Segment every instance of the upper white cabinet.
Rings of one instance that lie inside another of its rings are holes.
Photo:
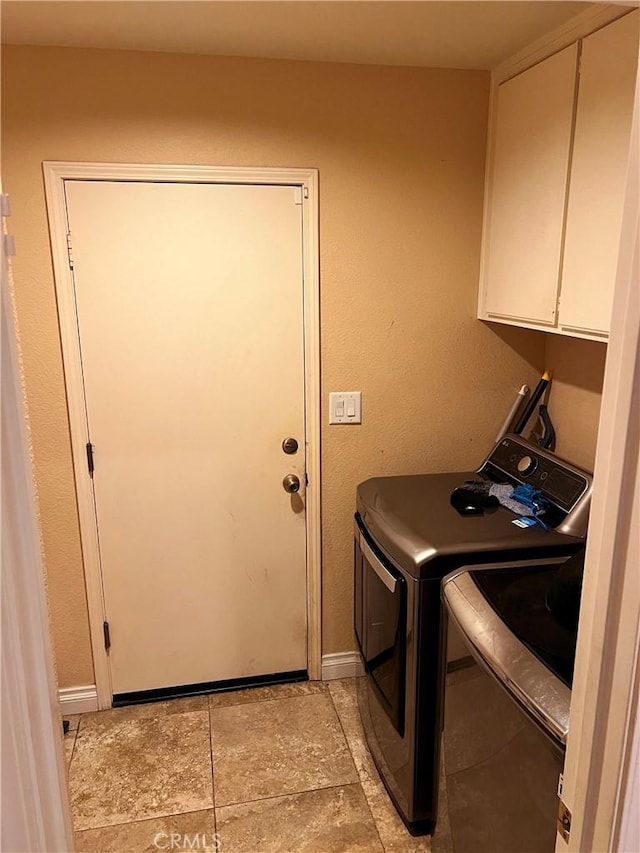
[[[559,324],[562,329],[605,335],[609,330],[624,198],[637,64],[640,13],[634,12],[584,39],[582,48],[579,89],[567,214]]]
[[[608,333],[615,277],[625,188],[638,52],[640,13],[636,10],[496,86],[488,157],[479,317],[571,335],[605,340]]]
[[[573,45],[499,86],[496,105],[497,117],[495,128],[489,203],[487,209],[484,276],[487,284],[484,309],[488,317],[502,317],[552,325],[555,321],[572,125],[572,118],[578,50]]]

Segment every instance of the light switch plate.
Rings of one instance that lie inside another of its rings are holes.
[[[329,413],[329,423],[332,424],[362,423],[362,395],[360,391],[351,391],[347,392],[330,392],[329,397],[330,410]]]

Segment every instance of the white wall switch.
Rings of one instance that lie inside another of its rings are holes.
[[[353,392],[330,392],[329,397],[330,408],[329,415],[329,424],[362,423],[362,408],[361,404],[362,396],[361,391]]]

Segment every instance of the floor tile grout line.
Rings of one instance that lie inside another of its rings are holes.
[[[363,782],[355,760],[346,732],[332,693],[329,689],[329,694],[331,698],[332,705],[345,741],[356,775],[360,784]]]
[[[150,720],[156,720],[168,718],[174,716],[180,716],[190,714],[204,713],[209,711],[209,706],[207,702],[202,708],[189,710],[178,710],[170,712],[146,715],[132,716],[127,716],[125,713],[110,720],[106,716],[111,711],[125,711],[127,707],[140,707],[138,706],[124,706],[121,708],[104,709],[103,711],[87,712],[85,716],[93,715],[90,722],[116,724],[120,722],[142,722]],[[100,721],[100,716],[104,714],[104,721]]]
[[[169,818],[192,814],[205,813],[215,811],[211,808],[199,808],[191,810],[182,811],[144,817],[122,822],[109,824],[102,824],[75,830],[78,833],[90,832],[118,827],[126,827],[141,823],[164,820]]]
[[[342,788],[357,786],[361,786],[359,780],[354,782],[347,782],[334,784],[296,791],[286,792],[279,794],[228,803],[217,806],[218,810],[244,805],[291,797],[323,791],[334,790]]]
[[[359,769],[356,763],[354,754],[342,721],[342,719],[332,691],[329,688],[329,693],[344,736],[353,762],[366,805],[370,815],[378,838],[380,842],[381,848],[385,853],[387,853],[387,849],[385,846],[379,831],[378,823],[372,809],[363,784],[363,779]]]
[[[208,711],[209,745],[211,768],[212,794],[213,820],[214,820],[214,834],[217,834],[216,800],[215,791],[215,779],[214,760],[213,737],[213,729],[211,717],[211,708],[209,704]]]
[[[71,751],[71,754],[69,758],[69,762],[67,772],[68,774],[70,771],[71,765],[76,749],[78,734],[79,728],[74,731],[73,743]]]

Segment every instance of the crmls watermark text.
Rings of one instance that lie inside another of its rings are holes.
[[[177,851],[193,850],[210,852],[211,851],[219,851],[221,848],[220,838],[217,834],[197,833],[192,834],[172,832],[173,833],[159,832],[154,837],[153,844],[158,850]]]

